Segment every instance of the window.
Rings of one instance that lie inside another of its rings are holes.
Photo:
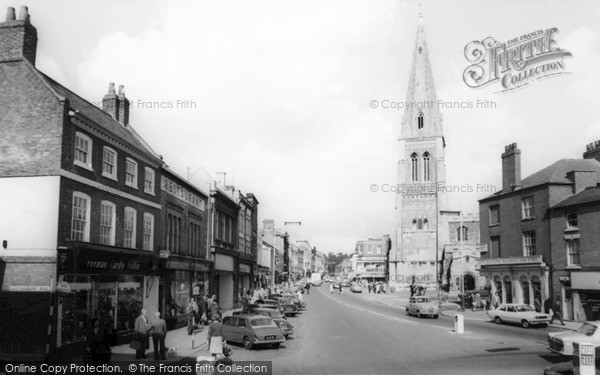
[[[522,199],[522,219],[527,219],[534,218],[534,198],[532,197],[527,197]]]
[[[138,167],[137,162],[127,157],[126,162],[126,177],[125,184],[132,187],[137,189],[137,169]]]
[[[377,245],[377,254],[382,254],[382,247],[381,245]]]
[[[414,182],[418,181],[418,155],[415,153],[414,152],[411,156],[411,181]]]
[[[146,167],[145,170],[144,187],[144,191],[147,193],[154,195],[155,175],[155,173],[153,169]]]
[[[535,231],[530,231],[528,232],[524,232],[523,235],[523,250],[524,256],[531,256],[536,254],[536,250]]]
[[[125,209],[124,224],[124,247],[129,248],[135,248],[136,242],[136,210],[127,206]]]
[[[143,249],[152,251],[153,249],[154,222],[154,216],[148,213],[144,213],[143,218]]]
[[[117,179],[117,153],[112,149],[108,147],[103,147],[103,153],[102,176],[108,177],[112,179]]]
[[[423,155],[423,175],[424,181],[431,181],[430,162],[430,154],[426,151]]]
[[[496,225],[500,223],[499,212],[499,205],[489,206],[489,225]]]
[[[566,217],[567,223],[567,228],[569,229],[573,229],[578,228],[578,217],[577,212],[569,212]]]
[[[423,228],[423,223],[422,219],[418,219],[417,225],[417,229],[420,230],[424,229]]]
[[[71,239],[75,241],[89,242],[90,205],[91,201],[90,197],[82,193],[74,192],[73,195],[72,221],[71,234]]]
[[[579,239],[574,239],[576,240],[567,240],[566,242],[567,246],[568,264],[570,266],[578,266],[581,264],[580,261]]]
[[[92,139],[86,135],[80,132],[76,132],[74,162],[75,164],[88,169],[92,169]]]
[[[425,219],[423,221],[423,228],[424,230],[428,230],[428,221],[429,220]]]
[[[466,226],[462,226],[458,228],[457,229],[457,240],[460,241],[468,241],[468,228],[464,227]]]
[[[497,258],[501,257],[501,244],[499,235],[494,237],[490,237],[490,248],[491,254],[490,254],[492,258]]]
[[[422,129],[424,126],[424,116],[422,112],[419,112],[418,117],[418,129]]]
[[[372,245],[368,245],[368,252],[366,253],[371,254],[373,253],[373,249]]]
[[[414,231],[418,230],[417,229],[417,222],[416,217],[415,220],[414,218],[412,222],[413,230]]]
[[[115,204],[107,201],[102,201],[101,204],[100,231],[100,243],[104,245],[115,246],[115,212],[116,214]]]

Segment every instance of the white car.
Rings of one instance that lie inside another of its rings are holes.
[[[583,323],[581,327],[577,331],[563,332],[554,332],[548,333],[548,349],[556,353],[567,356],[573,356],[573,343],[585,341],[593,344],[596,346],[600,346],[600,321],[591,321]]]
[[[406,313],[409,315],[417,315],[418,318],[431,316],[436,319],[439,317],[439,311],[438,306],[427,297],[421,296],[418,296],[409,298],[409,303],[406,307]]]
[[[502,324],[503,322],[520,324],[524,328],[528,328],[533,325],[538,325],[547,326],[552,319],[552,315],[536,312],[531,306],[524,304],[502,304],[497,309],[489,310],[487,315],[498,324]]]

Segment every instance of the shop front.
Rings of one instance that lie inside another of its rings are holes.
[[[238,295],[243,297],[248,290],[252,287],[252,267],[250,264],[242,263],[240,262],[238,266],[238,286],[237,291]]]
[[[571,272],[571,288],[563,288],[562,295],[565,301],[565,308],[563,312],[567,314],[572,310],[573,319],[577,321],[593,321],[600,320],[600,272]]]
[[[72,248],[59,250],[59,271],[58,282],[62,289],[57,302],[57,321],[56,344],[61,357],[66,358],[76,355],[81,355],[81,345],[85,334],[94,318],[98,318],[109,333],[109,341],[112,346],[129,341],[134,328],[134,322],[143,307],[153,314],[157,310],[158,284],[158,276],[161,266],[161,260],[154,253],[105,247],[88,244],[77,244]]]
[[[159,297],[159,302],[160,310],[167,324],[167,329],[174,329],[187,325],[187,314],[186,309],[191,298],[198,298],[209,293],[209,286],[210,264],[202,262],[174,260],[167,260],[165,266],[163,274],[160,280]]]
[[[543,261],[542,256],[517,257],[510,257],[478,260],[478,263],[480,275],[490,280],[491,292],[492,296],[497,292],[501,303],[522,303],[530,305],[532,307],[536,307],[536,301],[543,310],[545,301],[549,296],[549,279],[548,275],[549,268]]]
[[[216,253],[215,258],[214,294],[217,296],[217,300],[222,309],[226,310],[233,308],[234,300],[234,273],[235,269],[234,264],[234,259],[232,256]]]

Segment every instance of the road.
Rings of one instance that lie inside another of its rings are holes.
[[[339,294],[330,294],[327,287],[311,288],[311,294],[304,297],[310,307],[302,314],[288,320],[295,326],[296,332],[293,339],[289,340],[279,349],[262,349],[247,351],[240,347],[234,347],[232,360],[236,361],[253,360],[272,360],[275,374],[486,374],[541,374],[545,368],[562,359],[546,350],[546,333],[553,328],[535,328],[526,330],[517,326],[499,326],[491,322],[481,321],[465,321],[465,334],[459,336],[453,332],[453,319],[448,317],[436,319],[421,319],[406,316],[402,308],[373,302],[369,296],[349,293]]]

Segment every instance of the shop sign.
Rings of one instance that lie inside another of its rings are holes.
[[[542,255],[534,255],[536,256],[514,257],[497,258],[489,259],[483,259],[478,261],[478,264],[481,266],[500,265],[515,264],[521,264],[542,263]]]
[[[48,286],[30,286],[20,285],[17,285],[13,286],[9,286],[9,291],[12,292],[50,292],[52,287]]]
[[[249,265],[243,264],[239,264],[239,272],[244,273],[251,273],[251,267]]]
[[[600,272],[571,272],[571,289],[590,290],[600,290]]]
[[[95,274],[120,274],[143,275],[151,273],[158,273],[160,266],[159,259],[149,254],[126,254],[113,252],[88,249],[81,249],[74,254],[75,266],[75,272]]]
[[[162,175],[161,186],[163,191],[203,211],[205,210],[205,200],[181,186],[175,182],[169,179]]]

